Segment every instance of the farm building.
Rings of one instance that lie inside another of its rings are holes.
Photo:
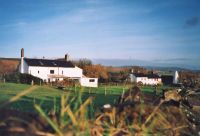
[[[140,84],[147,85],[155,85],[162,84],[161,77],[159,75],[155,74],[152,73],[152,74],[135,73],[134,73],[130,74],[130,76],[131,82],[142,83]]]
[[[163,74],[161,77],[162,81],[164,85],[175,85],[180,84],[179,80],[179,76],[178,71],[174,71],[172,74],[172,72],[167,74]]]
[[[25,58],[24,55],[24,49],[21,49],[21,57],[20,68],[19,66],[20,73],[24,73],[32,75],[41,79],[45,82],[48,82],[61,81],[65,79],[79,80],[81,86],[92,87],[97,87],[98,85],[98,79],[96,78],[89,78],[84,76],[83,74],[83,70],[80,68],[76,66],[70,61],[68,59],[68,55],[65,55],[65,60],[57,60],[41,59]]]
[[[173,83],[173,79],[174,79],[173,75],[161,75],[162,83],[165,85],[172,85]]]

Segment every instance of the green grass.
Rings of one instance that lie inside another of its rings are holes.
[[[100,86],[97,88],[92,88],[86,87],[82,88],[82,91],[84,92],[100,94],[109,94],[107,95],[112,94],[120,95],[124,92],[122,91],[125,91],[131,87],[131,85],[128,85],[124,86]],[[154,89],[157,89],[157,93],[158,92],[160,93],[162,89],[169,88],[166,86],[160,86],[156,88],[155,87],[153,86],[143,86],[141,87],[140,87],[143,92],[152,93],[156,90]],[[79,87],[68,87],[64,89],[67,90],[73,91],[75,92],[76,90],[80,90],[81,88]]]
[[[45,86],[39,86],[38,88],[27,95],[22,97],[21,99],[11,104],[10,108],[11,108],[24,111],[34,111],[33,105],[35,104],[33,103],[41,105],[41,107],[47,111],[51,110],[56,105],[57,108],[59,108],[60,102],[60,97],[63,93],[64,94],[70,93],[72,97],[74,93],[75,92],[68,90],[61,90]],[[19,93],[31,87],[32,86],[24,84],[6,83],[0,83],[0,103],[6,102],[7,101],[14,96]],[[111,94],[113,95],[107,95],[99,93],[89,93],[85,92],[83,94],[82,93],[83,101],[89,97],[89,96],[93,96],[95,98],[93,102],[94,107],[99,107],[107,103],[111,103],[112,104],[118,99],[119,95]]]
[[[131,86],[100,86],[97,88],[90,88],[84,87],[86,88],[74,87],[69,87],[64,89],[66,90],[61,90],[46,86],[38,86],[38,88],[27,95],[22,97],[21,99],[11,104],[11,108],[24,111],[34,111],[33,105],[36,104],[42,105],[40,106],[47,111],[51,110],[54,106],[55,107],[59,108],[60,102],[60,95],[70,93],[71,98],[75,92],[80,90],[83,92],[82,95],[83,101],[87,99],[89,96],[93,96],[95,98],[93,101],[94,108],[98,109],[100,109],[96,107],[100,107],[103,105],[108,103],[112,104],[116,103],[116,102],[121,94],[129,88]],[[6,83],[0,83],[0,103],[7,101],[14,96],[19,93],[31,87],[32,86],[24,84]],[[149,93],[154,92],[155,88],[156,87],[147,86],[145,87],[141,87],[141,90]],[[157,90],[161,90],[163,88],[159,87],[161,88],[157,88]]]
[[[101,86],[97,88],[82,88],[78,87],[74,88],[72,87],[65,90],[61,90],[46,86],[33,86],[21,84],[7,83],[0,83],[0,106],[5,105],[5,101],[8,103],[5,107],[15,109],[22,111],[36,112],[44,118],[48,122],[58,135],[63,136],[66,128],[72,129],[75,134],[80,133],[77,135],[89,135],[90,129],[92,128],[88,127],[95,122],[90,121],[94,121],[97,123],[97,126],[101,126],[104,130],[103,135],[111,135],[114,133],[113,129],[118,130],[124,130],[128,128],[130,134],[136,133],[135,128],[138,129],[138,127],[142,130],[142,134],[146,135],[154,132],[153,128],[158,125],[166,123],[165,117],[158,115],[162,115],[158,105],[154,109],[148,108],[145,111],[145,107],[149,107],[149,105],[144,106],[143,104],[133,110],[133,107],[127,111],[127,115],[138,112],[138,122],[132,125],[126,121],[128,116],[124,115],[124,113],[119,114],[115,112],[114,108],[111,112],[99,117],[108,117],[110,121],[100,121],[98,117],[95,121],[95,113],[99,113],[98,111],[101,106],[108,103],[112,104],[116,102],[123,91],[127,91],[128,86],[125,87],[121,86]],[[155,88],[150,86],[141,87],[141,91],[148,93],[154,92],[155,89],[160,90],[164,87]],[[58,115],[58,122],[50,118],[47,114],[51,110],[55,110]],[[148,110],[153,110],[148,117],[144,122],[140,122],[142,117],[147,116],[143,113],[150,111]],[[157,135],[163,135],[158,130]],[[158,113],[157,118],[152,118]],[[115,122],[118,118],[122,121]],[[89,96],[93,96],[94,99],[90,98],[88,99]],[[8,101],[12,102],[10,106]],[[161,121],[161,123],[155,123]],[[163,128],[167,128],[164,125]],[[112,126],[117,126],[116,128]],[[123,128],[125,125],[125,129]]]

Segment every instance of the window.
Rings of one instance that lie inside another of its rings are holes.
[[[54,74],[54,70],[50,70],[50,74]]]
[[[38,73],[39,75],[39,70]]]
[[[62,76],[63,74],[63,69],[62,71]]]
[[[95,79],[90,79],[89,82],[95,82]]]

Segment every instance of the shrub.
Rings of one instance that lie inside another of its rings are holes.
[[[14,73],[6,75],[5,76],[6,82],[23,83],[21,84],[31,84],[32,80],[34,83],[34,84],[38,84],[39,85],[41,83],[43,83],[43,80],[37,77],[33,76],[29,74]]]

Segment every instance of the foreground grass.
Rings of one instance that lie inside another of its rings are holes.
[[[37,112],[46,120],[49,125],[53,128],[54,132],[49,133],[49,135],[54,135],[55,133],[60,136],[64,136],[65,134],[78,135],[123,135],[121,134],[128,135],[172,135],[181,134],[188,126],[180,109],[176,107],[160,108],[163,102],[162,100],[156,107],[154,106],[144,105],[143,103],[135,105],[134,108],[125,105],[124,110],[117,112],[119,107],[114,107],[109,110],[104,112],[95,118],[92,119],[87,117],[89,116],[93,106],[92,104],[96,102],[109,103],[110,100],[117,100],[109,98],[111,96],[119,96],[117,95],[110,94],[92,93],[81,93],[81,91],[86,92],[80,89],[80,90],[73,93],[68,92],[64,92],[60,90],[55,89],[44,86],[30,86],[18,84],[0,84],[0,95],[5,99],[0,102],[6,103],[4,102],[12,103],[11,107],[21,107],[23,111],[26,104],[31,103]],[[60,115],[51,117],[46,112],[47,109],[53,109],[53,116],[57,113]],[[26,121],[19,118],[17,123]],[[6,100],[3,96],[7,94],[8,99]],[[96,111],[91,114],[99,113]],[[41,132],[43,132],[46,136],[46,131]],[[7,120],[3,123],[6,124]],[[99,96],[99,100],[97,99]]]

